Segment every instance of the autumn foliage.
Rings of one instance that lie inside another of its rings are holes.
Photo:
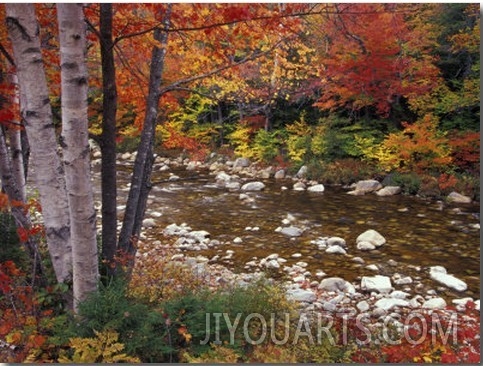
[[[152,50],[162,48],[163,60],[156,133],[152,142],[157,154],[171,150],[193,159],[207,160],[211,152],[220,151],[294,171],[303,165],[309,166],[309,177],[326,183],[349,184],[364,178],[395,176],[406,193],[418,194],[422,185],[431,186],[441,197],[456,189],[479,200],[480,146],[480,16],[478,4],[264,3],[186,3],[118,4],[113,4],[112,38],[117,94],[116,136],[117,152],[137,149],[146,114]],[[4,362],[44,361],[83,362],[131,362],[174,359],[201,362],[225,360],[267,362],[294,361],[322,362],[341,361],[372,362],[479,362],[479,314],[468,304],[465,324],[457,329],[460,342],[455,346],[430,342],[355,348],[316,350],[304,343],[298,350],[262,345],[250,349],[248,354],[221,345],[211,346],[196,354],[191,347],[197,335],[187,298],[197,304],[218,306],[196,292],[203,279],[192,274],[186,266],[173,265],[169,259],[175,252],[143,242],[136,249],[145,260],[137,262],[130,282],[112,305],[109,289],[98,294],[115,315],[116,327],[87,305],[84,318],[107,327],[79,334],[58,331],[57,324],[66,332],[70,314],[65,310],[70,284],[53,284],[45,247],[45,229],[39,222],[15,227],[16,247],[22,254],[28,244],[42,260],[38,267],[26,269],[17,257],[0,262],[0,358]],[[89,134],[96,142],[101,141],[104,100],[100,36],[101,4],[84,4],[87,35]],[[56,5],[36,3],[35,7],[55,129],[62,130],[59,40]],[[6,25],[0,28],[0,124],[3,131],[25,132],[21,111],[27,108],[15,79],[16,68]],[[16,208],[27,218],[43,210],[32,196],[25,203],[11,198],[5,190],[0,193],[0,214],[9,214]],[[119,251],[114,259],[122,270],[136,258]],[[125,330],[135,323],[140,337],[136,340]],[[165,44],[155,39],[154,29],[168,36]],[[5,5],[0,5],[0,22],[6,24]],[[12,150],[12,142],[4,138],[4,146]],[[178,296],[183,291],[192,293],[185,299]],[[41,262],[44,278],[37,277]],[[10,152],[7,162],[19,152]],[[162,21],[170,10],[169,22]],[[418,338],[417,329],[410,332]]]

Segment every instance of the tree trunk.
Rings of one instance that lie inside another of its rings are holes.
[[[48,246],[56,276],[59,283],[69,280],[71,276],[72,260],[71,255],[69,211],[64,176],[64,170],[56,149],[57,145],[52,115],[40,46],[39,33],[39,27],[36,18],[34,5],[25,3],[6,3],[6,20],[8,32],[12,43],[21,93],[25,95],[26,105],[22,106],[22,115],[33,156],[33,164],[35,175],[35,183],[39,191]]]
[[[150,180],[154,158],[153,155],[153,147],[159,107],[159,101],[161,94],[160,89],[166,52],[166,48],[168,37],[168,32],[157,29],[154,32],[154,38],[159,42],[160,46],[153,46],[150,71],[149,91],[146,104],[146,113],[139,146],[134,166],[130,189],[121,231],[119,239],[118,249],[127,256],[128,263],[127,274],[129,276],[132,269],[137,248],[136,245],[140,232],[145,211],[148,195],[151,188],[151,184]],[[171,8],[171,4],[168,4],[167,10],[164,16],[163,23],[167,30],[170,24]]]
[[[102,136],[101,134],[100,146],[102,155],[101,175],[102,207],[102,259],[105,264],[106,274],[109,278],[115,274],[115,257],[117,242],[117,200],[116,155],[116,129],[117,95],[112,34],[112,4],[108,3],[100,3],[100,38],[102,67],[103,95]]]
[[[19,191],[19,196],[22,202],[26,202],[26,185],[23,158],[21,140],[21,132],[19,128],[14,127],[8,129],[8,133],[10,145],[10,151],[12,158],[12,172],[15,178],[16,183]]]
[[[8,136],[10,144],[10,148],[12,167],[12,172],[15,178],[15,181],[19,190],[21,199],[22,202],[26,202],[26,177],[24,167],[24,162],[22,149],[21,134],[21,130],[24,129],[17,125],[20,125],[19,121],[14,121],[16,125],[8,128]],[[9,83],[15,86],[18,85],[17,75],[11,75],[9,78]],[[19,101],[18,90],[16,95],[12,96],[11,105],[19,105]]]
[[[24,198],[16,180],[16,176],[13,171],[12,167],[12,163],[6,142],[6,139],[3,127],[0,127],[0,176],[2,184],[2,187],[11,202],[15,201],[25,203]],[[34,269],[33,273],[40,276],[43,274],[37,242],[30,237],[23,243],[30,257]],[[31,222],[28,214],[22,206],[18,205],[10,205],[11,213],[15,221],[17,227],[28,231],[31,227]]]
[[[90,167],[90,150],[88,140],[87,92],[88,88],[85,57],[86,49],[86,32],[82,4],[64,4],[58,3],[57,8],[59,31],[61,74],[61,95],[62,129],[61,144],[63,148],[63,154],[71,224],[71,236],[72,250],[74,311],[79,303],[83,301],[92,292],[96,291],[99,277],[98,270],[98,255],[96,237],[96,216],[93,197]]]

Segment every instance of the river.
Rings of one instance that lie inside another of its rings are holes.
[[[464,295],[479,299],[480,287],[480,244],[479,215],[480,209],[478,204],[443,204],[437,201],[402,195],[380,197],[373,194],[354,196],[346,194],[347,190],[337,186],[327,186],[323,194],[292,190],[293,180],[263,180],[267,187],[261,192],[249,192],[251,202],[239,199],[240,191],[232,191],[216,186],[214,177],[207,168],[189,172],[183,167],[174,167],[168,171],[155,171],[153,175],[154,186],[150,196],[146,217],[155,217],[157,227],[147,230],[147,237],[163,241],[163,229],[168,225],[186,223],[194,230],[206,230],[211,234],[211,238],[220,240],[223,245],[196,253],[211,258],[228,250],[234,250],[233,258],[219,261],[234,271],[247,271],[245,264],[255,258],[260,259],[275,252],[287,260],[287,266],[300,261],[308,262],[308,271],[322,270],[329,276],[338,276],[352,282],[364,275],[374,275],[375,271],[365,267],[370,264],[376,264],[379,268],[378,273],[390,276],[397,272],[403,275],[408,275],[427,285],[425,289],[438,287],[427,275],[428,266],[444,265],[448,272],[465,281],[469,285]],[[374,251],[359,251],[356,247],[356,237],[368,229],[375,229],[388,240],[385,245]],[[348,255],[328,254],[310,242],[320,237],[337,236],[346,239]],[[275,231],[289,213],[296,219],[294,225],[304,229],[303,234],[295,239]],[[131,171],[124,166],[119,168],[119,203],[121,210],[127,194]],[[453,296],[458,295],[448,289],[438,288],[442,295]],[[174,174],[182,178],[176,181],[168,181],[170,174]],[[354,256],[364,259],[364,264],[353,261]],[[257,226],[258,231],[250,231],[245,228]],[[237,237],[242,239],[241,244],[232,242]],[[296,253],[302,254],[301,258],[291,258]]]

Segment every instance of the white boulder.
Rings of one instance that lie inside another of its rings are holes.
[[[389,277],[380,275],[374,276],[363,276],[361,282],[361,289],[367,291],[377,291],[383,293],[389,293],[392,289],[391,281]]]
[[[463,281],[457,278],[452,275],[448,274],[445,268],[441,266],[434,266],[430,268],[430,278],[436,281],[445,286],[453,289],[457,291],[465,291],[467,288],[467,284]]]

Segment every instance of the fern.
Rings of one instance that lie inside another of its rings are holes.
[[[139,359],[135,357],[132,357],[122,352],[124,348],[123,344],[118,342],[118,333],[106,330],[102,332],[94,331],[96,338],[70,338],[70,347],[74,349],[73,355],[69,356],[66,351],[58,358],[59,363],[140,363]]]

